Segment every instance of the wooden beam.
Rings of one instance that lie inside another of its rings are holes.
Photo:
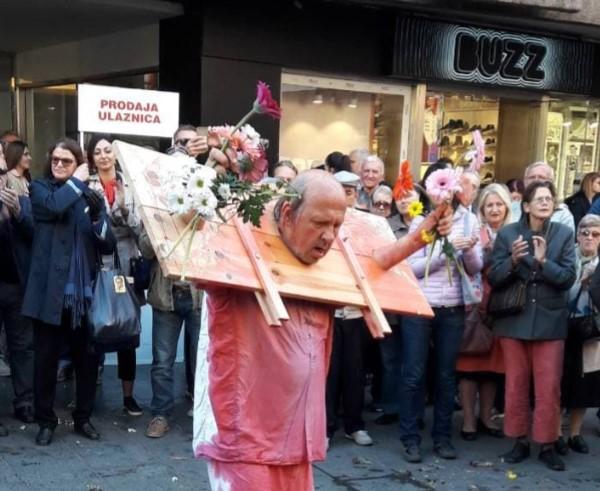
[[[267,321],[272,321],[289,320],[289,315],[280,295],[277,287],[260,253],[252,232],[244,225],[239,217],[235,214],[233,221],[256,274],[263,289],[264,296],[262,304],[260,299],[261,308],[266,307],[271,314],[267,317]]]

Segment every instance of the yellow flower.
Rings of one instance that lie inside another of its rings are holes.
[[[435,234],[433,232],[425,230],[421,230],[421,239],[424,243],[429,244],[433,242],[435,238]]]
[[[421,215],[423,212],[424,208],[422,203],[418,200],[413,202],[408,206],[408,213],[411,218],[414,218]]]

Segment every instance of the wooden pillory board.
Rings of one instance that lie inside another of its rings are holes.
[[[218,220],[206,222],[202,230],[195,233],[191,248],[190,258],[185,267],[185,275],[187,280],[253,291],[269,324],[276,326],[289,318],[282,296],[344,306],[349,305],[361,308],[371,332],[377,338],[391,331],[382,311],[431,317],[433,313],[409,266],[404,262],[389,270],[384,270],[371,258],[372,250],[396,240],[384,218],[354,210],[348,209],[338,238],[327,255],[316,264],[307,266],[296,259],[281,240],[270,210],[263,215],[260,228],[244,223],[236,217],[226,224]],[[114,147],[127,181],[133,190],[137,208],[155,251],[163,272],[169,278],[177,279],[181,276],[186,247],[181,243],[168,259],[164,258],[187,225],[180,216],[169,214],[166,204],[166,193],[159,181],[164,169],[182,164],[177,158],[116,140]]]

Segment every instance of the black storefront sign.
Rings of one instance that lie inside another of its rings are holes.
[[[445,81],[469,83],[485,86],[510,87],[581,94],[591,94],[594,75],[594,44],[564,39],[536,36],[470,26],[465,26],[412,17],[400,17],[397,23],[393,72],[393,76],[431,81]]]

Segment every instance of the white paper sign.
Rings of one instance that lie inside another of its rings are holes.
[[[146,136],[171,137],[179,124],[179,94],[174,92],[155,91],[86,84],[79,84],[78,89],[78,131],[83,132],[89,132],[123,134]]]

